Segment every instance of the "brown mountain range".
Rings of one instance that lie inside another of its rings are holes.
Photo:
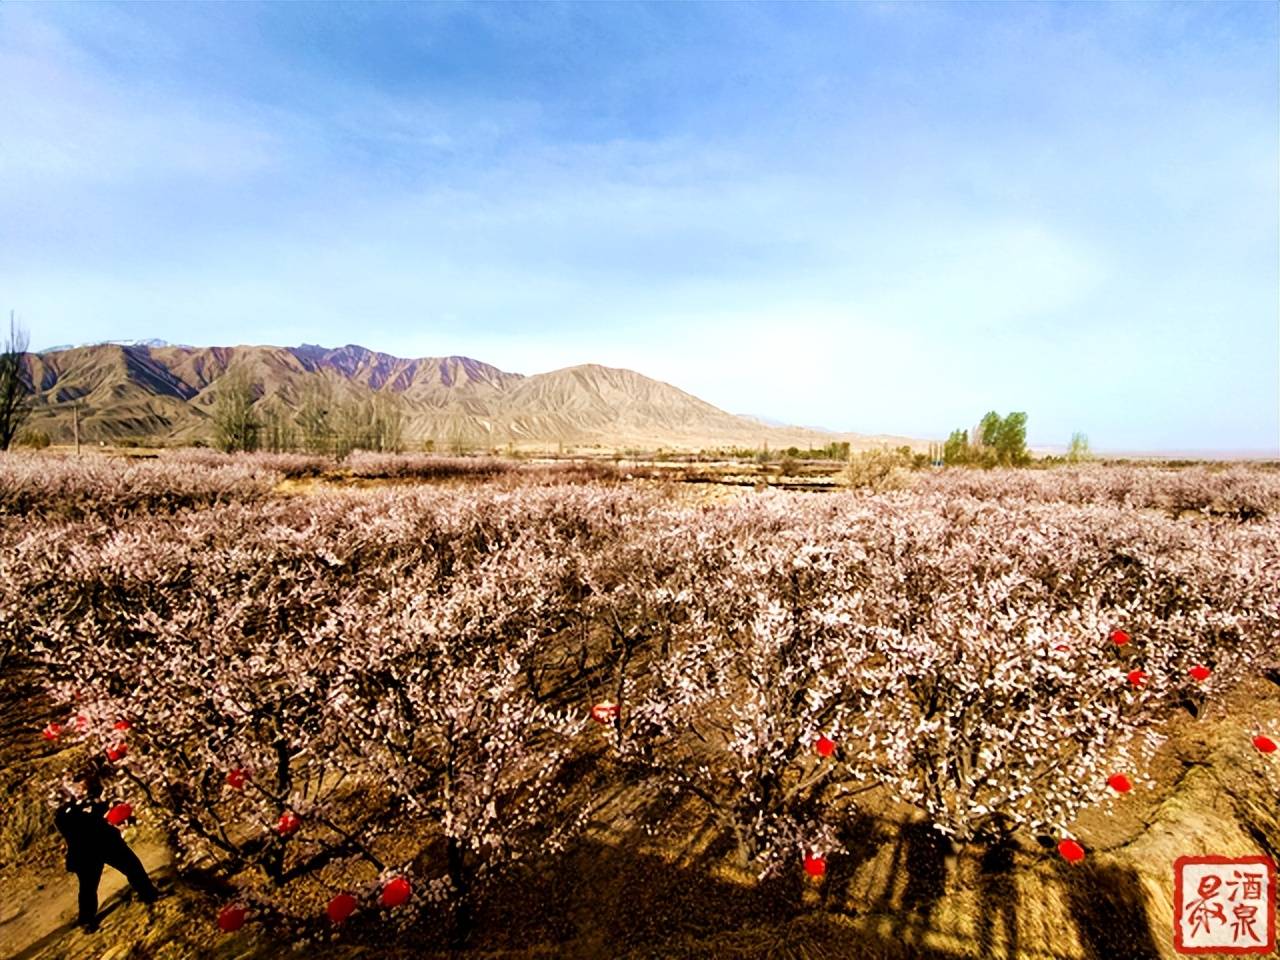
[[[332,349],[306,344],[299,347],[247,346],[205,348],[105,343],[25,355],[26,370],[36,395],[29,427],[47,432],[56,444],[71,442],[73,404],[80,407],[81,438],[88,443],[134,441],[171,444],[209,442],[213,435],[212,412],[218,396],[220,378],[229,370],[245,371],[258,400],[296,412],[308,384],[323,381],[340,398],[394,395],[404,415],[404,436],[408,446],[462,444],[472,448],[657,448],[694,450],[727,447],[822,447],[835,441],[849,441],[854,449],[914,442],[905,438],[831,433],[811,429],[773,426],[753,418],[729,414],[675,387],[628,370],[588,364],[530,376],[511,373],[466,357],[404,359],[353,345]]]

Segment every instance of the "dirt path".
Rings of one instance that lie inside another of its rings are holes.
[[[0,906],[0,960],[36,960],[56,945],[58,957],[68,955],[64,938],[73,935],[91,949],[93,937],[74,931],[77,914],[77,883],[74,874],[66,873],[27,893],[24,902],[9,901]],[[104,930],[119,921],[118,908],[132,900],[125,876],[108,866],[104,870],[99,889],[99,920]],[[134,845],[134,849],[155,882],[164,890],[169,886],[165,881],[172,878],[172,864],[167,850],[159,843],[143,842]],[[108,939],[100,933],[92,936]],[[111,940],[119,939],[107,933]]]

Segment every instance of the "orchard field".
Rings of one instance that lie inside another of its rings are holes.
[[[0,788],[11,807],[0,826],[0,957],[276,957],[300,947],[312,956],[695,957],[1171,957],[1172,861],[1183,854],[1271,855],[1280,844],[1280,473],[1258,469],[1104,467],[916,473],[908,490],[813,493],[692,486],[604,466],[353,455],[339,484],[317,457],[189,454],[139,462],[0,457],[0,678],[4,734]],[[91,755],[108,763],[125,835],[160,856],[173,895],[150,917],[140,903],[117,906],[93,938],[69,930],[55,904],[75,895],[49,815],[68,770]]]

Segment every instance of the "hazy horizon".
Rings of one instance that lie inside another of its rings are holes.
[[[635,369],[732,412],[843,431],[939,438],[990,410],[1027,410],[1032,444],[1062,444],[1082,430],[1098,450],[1280,453],[1280,82],[1280,8],[1272,4],[894,4],[840,5],[0,5],[0,79],[14,95],[0,100],[0,290],[38,350],[55,344],[152,337],[178,343],[356,344],[399,356],[465,355],[520,374],[592,363]]]
[[[1276,460],[1276,452],[1265,448],[1223,449],[1199,449],[1187,448],[1165,449],[1116,449],[1091,445],[1094,455],[1122,458],[1143,458],[1233,460]],[[236,348],[281,348],[317,346],[327,350],[354,346],[380,353],[386,353],[359,343],[339,344],[268,344],[264,343],[204,344],[173,343],[155,338],[124,338],[116,340],[93,341],[80,344],[56,344],[31,350],[38,354],[107,344],[126,345],[159,346],[198,350],[217,347]],[[725,410],[731,414],[753,418],[771,427],[790,427],[835,433],[847,432],[820,423],[797,423],[778,420],[767,413],[749,410]],[[1065,452],[1069,445],[1037,440],[1032,429],[1029,445],[1034,452]],[[499,368],[505,373],[529,377],[565,369],[566,367],[531,370]],[[487,363],[486,358],[460,354],[451,354],[430,359],[463,359]],[[914,436],[910,440],[942,441],[946,436],[939,434]],[[428,359],[424,357],[397,357],[397,359]],[[891,436],[889,431],[873,431]],[[682,389],[678,383],[670,383],[674,387]]]

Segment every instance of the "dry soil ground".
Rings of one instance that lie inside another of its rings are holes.
[[[1178,716],[1152,768],[1134,791],[1082,816],[1074,831],[1089,851],[1085,863],[1073,867],[1028,837],[1015,850],[952,849],[906,811],[870,793],[845,839],[848,853],[832,857],[823,882],[804,880],[799,869],[760,885],[728,865],[727,849],[691,809],[666,809],[666,829],[653,837],[640,829],[637,811],[654,800],[637,789],[620,790],[605,803],[584,839],[539,875],[512,877],[483,911],[472,955],[486,957],[829,958],[1172,958],[1173,861],[1183,854],[1280,854],[1280,755],[1263,756],[1249,742],[1255,726],[1280,727],[1280,686],[1257,678],[1197,718]],[[90,937],[74,929],[75,880],[61,869],[61,848],[35,785],[38,777],[66,766],[71,756],[38,736],[49,707],[37,693],[34,678],[12,671],[2,680],[3,783],[7,803],[0,873],[0,959],[267,958],[295,953],[252,924],[234,935],[218,934],[214,924],[219,900],[196,885],[170,879],[166,852],[144,822],[132,843],[173,895],[153,909],[120,895],[121,878],[108,869],[102,886],[105,914],[101,931]],[[298,945],[312,957],[436,955],[425,946],[385,937],[375,916],[336,939]]]

